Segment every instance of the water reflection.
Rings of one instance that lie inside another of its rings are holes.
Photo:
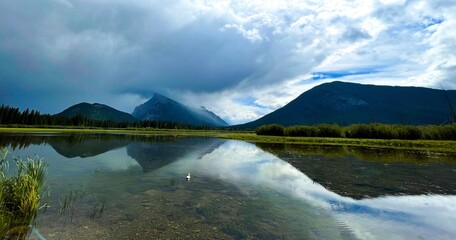
[[[456,208],[454,163],[444,156],[420,155],[414,160],[413,155],[402,152],[366,152],[349,149],[301,148],[297,150],[285,146],[263,145],[258,146],[240,141],[228,141],[211,138],[197,138],[162,136],[104,135],[0,135],[0,145],[16,149],[15,153],[24,156],[36,154],[46,157],[50,163],[48,179],[53,193],[52,205],[59,205],[59,196],[66,196],[71,189],[80,189],[82,185],[89,197],[70,226],[62,224],[62,217],[52,208],[39,216],[39,229],[52,238],[69,238],[83,234],[87,238],[118,238],[127,236],[173,238],[184,238],[190,233],[202,239],[246,238],[273,239],[287,238],[296,239],[418,239],[456,239]],[[103,217],[90,218],[101,202],[103,206]],[[191,172],[192,181],[186,183],[185,176]],[[439,194],[433,195],[419,195],[430,192]]]
[[[253,145],[241,142],[230,141],[200,159],[183,159],[174,166],[180,170],[191,169],[199,176],[206,176],[222,180],[236,185],[241,189],[251,185],[272,188],[278,192],[304,200],[319,209],[333,212],[336,218],[351,229],[356,236],[363,239],[370,238],[385,238],[404,239],[417,238],[434,239],[439,238],[448,239],[456,237],[456,197],[440,195],[402,196],[391,196],[372,199],[355,200],[349,197],[344,197],[328,190],[320,184],[316,183],[296,168],[273,155],[262,151]]]
[[[169,164],[187,155],[192,155],[197,158],[219,147],[223,141],[215,138],[184,138],[173,141],[140,142],[133,142],[128,145],[127,150],[128,155],[137,161],[142,168],[144,172],[149,172]]]
[[[216,138],[196,138],[183,136],[179,137],[164,135],[154,135],[150,136],[142,135],[128,135],[96,134],[0,134],[0,146],[9,147],[14,150],[27,148],[31,145],[43,145],[48,144],[59,154],[67,158],[83,158],[96,157],[102,154],[107,154],[111,156],[113,166],[112,169],[118,169],[117,165],[121,164],[114,160],[118,158],[119,153],[113,154],[109,152],[126,147],[128,156],[132,158],[142,167],[144,172],[149,172],[164,166],[189,154],[197,157],[211,151],[219,146],[223,141]]]
[[[76,142],[72,142],[50,141],[49,143],[56,152],[63,156],[67,158],[71,158],[80,157],[80,158],[93,157],[110,151],[116,149],[124,147],[130,143],[129,139],[115,138],[103,138],[99,136],[91,136],[83,139],[83,140]]]
[[[456,194],[456,154],[444,154],[395,150],[337,147],[319,147],[276,144],[256,144],[263,150],[269,152],[290,163],[316,182],[336,193],[358,199],[391,195]]]

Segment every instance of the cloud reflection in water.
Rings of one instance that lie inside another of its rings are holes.
[[[438,195],[394,196],[357,200],[339,195],[326,189],[286,162],[269,153],[263,151],[253,144],[237,141],[227,141],[218,148],[200,158],[195,158],[188,156],[172,165],[179,171],[185,172],[189,169],[196,176],[215,178],[237,186],[241,189],[246,186],[256,186],[269,188],[288,196],[292,196],[325,211],[332,213],[337,220],[350,227],[354,234],[363,239],[391,238],[396,239],[414,239],[418,238],[431,239],[456,239],[456,196]]]

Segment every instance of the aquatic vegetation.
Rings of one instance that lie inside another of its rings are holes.
[[[62,214],[66,212],[70,212],[71,213],[74,211],[75,205],[77,201],[82,202],[82,200],[85,194],[85,188],[84,186],[80,189],[78,189],[72,190],[61,198],[59,200],[60,205],[59,209],[59,213]]]
[[[170,181],[170,186],[176,186],[177,184],[177,179],[175,178],[171,178]]]
[[[101,216],[103,212],[105,207],[105,203],[104,201],[100,201],[100,202],[94,205],[90,213],[90,218],[93,219],[97,217],[101,217]]]
[[[86,191],[86,186],[82,186],[79,188],[73,189],[59,197],[59,206],[58,213],[65,216],[65,224],[68,220],[72,224],[74,219],[78,219],[82,216],[86,216],[92,219],[96,218],[101,217],[105,209],[106,204],[105,200],[99,200],[99,198],[94,195]]]
[[[18,158],[14,159],[17,166],[17,171],[15,175],[8,175],[9,163],[6,158],[8,153],[7,149],[0,149],[0,178],[0,238],[15,239],[20,239],[25,237],[29,229],[29,225],[34,222],[38,212],[42,198],[42,189],[46,172],[46,164],[41,157],[31,158],[27,157],[25,161]]]

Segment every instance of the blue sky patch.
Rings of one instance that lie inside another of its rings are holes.
[[[255,102],[256,100],[256,98],[249,96],[242,98],[238,98],[237,101],[238,102],[244,105],[252,106],[263,109],[265,109],[268,107],[259,104]]]
[[[313,72],[312,75],[312,80],[332,79],[342,78],[347,76],[360,75],[365,75],[369,74],[378,73],[379,71],[373,68],[371,69],[367,69],[347,70],[337,71],[317,72]]]

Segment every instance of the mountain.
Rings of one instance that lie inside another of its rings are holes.
[[[83,102],[85,103],[80,103],[72,106],[65,110],[60,113],[56,114],[56,116],[60,116],[73,117],[77,115],[81,115],[87,118],[97,120],[109,120],[119,122],[131,122],[137,120],[133,116],[129,114],[115,109],[109,106],[103,104],[95,103],[91,104]]]
[[[262,125],[275,123],[287,126],[292,125],[307,125],[325,123],[336,123],[342,125],[347,125],[357,123],[370,123],[407,124],[440,124],[455,120],[452,110],[456,111],[456,90],[441,90],[418,87],[378,86],[341,82],[332,82],[317,86],[305,92],[283,107],[254,121],[233,127],[241,129],[252,129]]]
[[[211,126],[215,127],[228,126],[226,122],[214,113],[203,107],[199,108],[190,107],[166,97],[156,93],[152,98],[143,104],[136,107],[131,115],[140,120],[154,120],[176,122],[199,126]]]

